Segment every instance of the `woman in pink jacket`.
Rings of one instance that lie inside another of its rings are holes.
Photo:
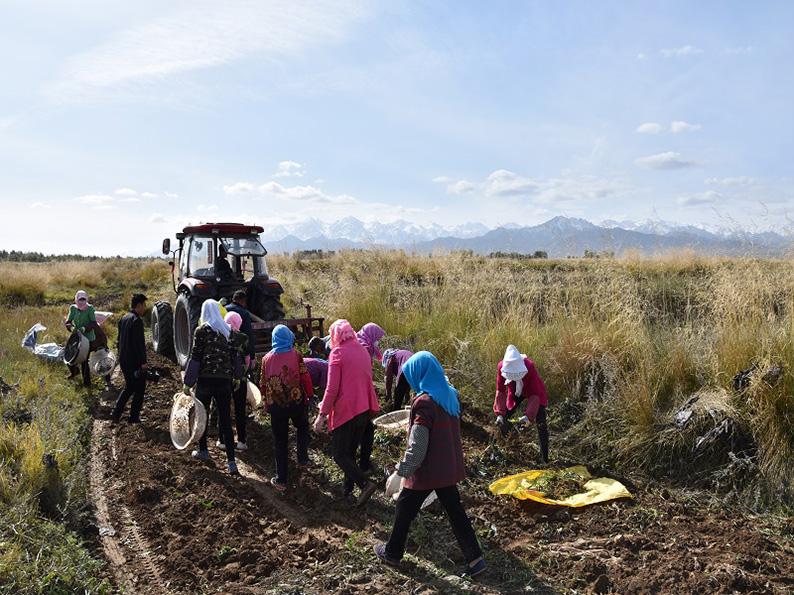
[[[542,461],[548,463],[549,438],[546,417],[546,409],[548,402],[546,388],[532,361],[524,355],[513,345],[508,345],[504,357],[497,367],[496,392],[493,410],[497,416],[496,423],[504,435],[509,427],[509,419],[523,403],[524,414],[520,421],[533,422],[537,425]]]
[[[371,357],[365,348],[357,341],[355,332],[347,320],[337,320],[330,328],[331,353],[329,357],[327,386],[313,430],[320,433],[326,425],[331,434],[331,444],[334,460],[345,473],[345,495],[351,494],[355,485],[359,486],[361,492],[357,501],[357,506],[365,505],[378,486],[369,480],[356,463],[356,453],[372,416],[380,410],[372,379]]]

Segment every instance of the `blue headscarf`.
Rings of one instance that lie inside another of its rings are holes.
[[[409,358],[402,368],[402,373],[416,394],[425,393],[451,416],[458,417],[460,413],[460,405],[457,391],[449,382],[440,363],[434,355],[427,351],[420,351]]]
[[[294,347],[295,335],[287,326],[280,324],[273,328],[271,341],[272,347],[272,351],[276,353],[285,353],[291,350]]]

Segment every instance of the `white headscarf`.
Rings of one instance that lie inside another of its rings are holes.
[[[526,355],[520,353],[518,349],[513,345],[508,345],[502,362],[501,375],[509,382],[514,381],[516,384],[516,395],[521,395],[523,388],[523,378],[528,372],[525,362]]]
[[[230,327],[225,322],[221,313],[219,302],[213,299],[207,299],[202,303],[201,318],[202,322],[210,327],[216,332],[220,333],[228,340],[230,333]]]

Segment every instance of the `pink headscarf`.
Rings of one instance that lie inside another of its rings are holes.
[[[377,324],[371,322],[364,325],[361,330],[357,333],[357,338],[360,344],[366,348],[370,356],[380,361],[382,357],[382,355],[378,347],[378,343],[382,337],[387,333]]]
[[[228,312],[225,317],[224,320],[229,326],[233,331],[239,332],[242,324],[242,319],[240,315],[236,312]]]
[[[78,290],[75,295],[75,304],[78,309],[84,311],[89,307],[88,298],[88,294],[82,290]],[[85,301],[79,301],[82,297]]]
[[[332,324],[329,329],[330,335],[330,343],[332,349],[337,347],[347,341],[356,337],[356,334],[353,328],[347,320],[343,319],[339,319]]]

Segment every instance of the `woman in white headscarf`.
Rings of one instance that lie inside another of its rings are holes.
[[[548,431],[546,419],[546,409],[548,402],[546,388],[535,367],[534,362],[512,345],[508,345],[504,357],[497,366],[496,392],[493,410],[497,417],[495,422],[504,435],[509,429],[509,419],[523,403],[524,414],[519,421],[536,423],[538,430],[541,455],[544,462],[548,462]]]
[[[190,357],[185,373],[184,384],[188,387],[196,386],[196,398],[202,402],[207,410],[214,399],[219,417],[219,426],[225,447],[229,472],[235,476],[238,472],[235,459],[235,444],[233,440],[230,412],[230,404],[234,381],[241,376],[238,371],[237,345],[230,341],[231,329],[222,316],[219,302],[210,299],[203,302],[200,323],[195,332]],[[209,460],[206,430],[200,439],[198,449],[192,452],[194,458],[201,460]]]

